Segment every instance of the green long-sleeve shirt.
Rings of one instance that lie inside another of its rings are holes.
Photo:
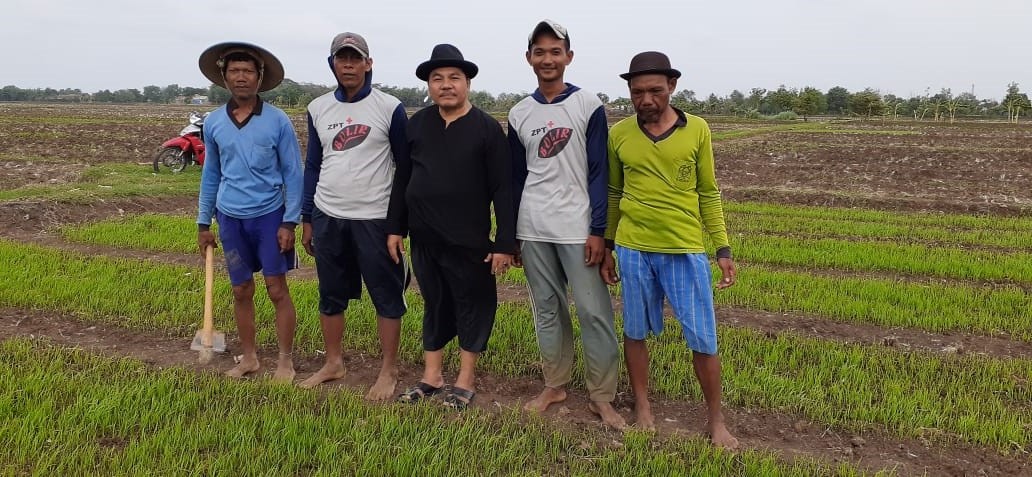
[[[710,129],[704,119],[675,110],[679,118],[672,130],[660,137],[652,137],[643,130],[634,116],[622,120],[611,128],[609,137],[608,226],[605,236],[619,245],[641,251],[668,253],[704,253],[703,230],[707,231],[720,256],[730,252],[719,189],[716,181]]]

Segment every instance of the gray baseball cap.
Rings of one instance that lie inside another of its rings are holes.
[[[356,51],[364,58],[369,58],[369,49],[366,40],[360,35],[350,32],[344,32],[335,36],[331,44],[330,55],[333,56],[343,48],[350,48]]]
[[[544,19],[536,25],[528,37],[528,49],[532,46],[535,38],[540,34],[546,32],[553,34],[559,39],[569,41],[569,35],[566,28],[554,21],[549,19]]]

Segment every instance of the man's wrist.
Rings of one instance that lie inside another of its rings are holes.
[[[198,224],[198,232],[203,232],[210,231],[210,225],[200,224]]]
[[[731,249],[728,245],[717,249],[716,252],[716,256],[717,260],[725,258],[729,259],[733,259],[732,256]]]
[[[292,232],[295,231],[296,228],[298,224],[293,222],[283,222],[280,226],[280,228],[285,229]]]

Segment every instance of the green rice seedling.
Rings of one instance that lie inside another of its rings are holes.
[[[742,475],[762,470],[764,475],[787,476],[832,475],[860,475],[854,467],[831,467],[803,459],[791,465],[767,453],[748,451],[732,454],[715,451],[699,438],[662,440],[632,435],[626,448],[612,445],[609,437],[588,431],[561,430],[540,420],[528,419],[511,409],[493,416],[473,410],[456,419],[438,406],[368,406],[354,392],[316,393],[287,386],[233,381],[179,369],[151,370],[136,360],[112,359],[23,339],[0,341],[0,432],[0,461],[29,473],[63,475],[154,475],[177,474],[291,475],[304,474],[331,475],[512,475],[655,475],[651,470],[669,471],[671,475]]]
[[[858,271],[874,271],[965,280],[986,281],[1009,281],[1028,284],[1032,284],[1032,253],[1019,252],[1003,253],[981,250],[918,244],[899,244],[880,242],[861,242],[837,239],[810,239],[753,234],[732,234],[730,242],[737,258],[747,262],[763,263],[807,268]]]
[[[828,424],[860,429],[875,423],[903,436],[924,436],[929,431],[1008,451],[1032,439],[1032,395],[1027,384],[1032,381],[1032,361],[901,352],[872,346],[857,346],[790,336],[771,338],[754,331],[721,327],[720,334],[726,364],[728,401],[730,405],[789,410]],[[88,322],[104,322],[132,327],[168,330],[186,337],[195,331],[200,282],[192,268],[51,251],[38,247],[0,242],[0,265],[11,272],[0,276],[0,305],[27,307],[75,313]],[[501,306],[490,348],[481,361],[485,370],[508,376],[536,375],[537,354],[531,312],[526,304],[512,303]],[[859,289],[864,293],[853,296],[854,308],[832,312],[859,314],[872,307],[870,301],[899,286],[865,289],[870,281],[824,283],[832,291],[822,290],[819,277],[771,271],[764,289],[748,299],[759,300],[787,291],[813,308],[835,303],[836,292],[845,296]],[[698,399],[687,352],[674,324],[668,325],[668,332],[653,343],[653,386],[659,394],[678,399]],[[299,312],[298,349],[309,354],[322,345],[316,317],[317,291],[313,282],[291,285]],[[349,308],[348,348],[370,353],[378,352],[374,312],[365,298]],[[403,322],[402,360],[412,363],[420,362],[419,321],[422,304],[417,295],[409,294],[410,312]],[[259,299],[260,342],[269,347],[275,342],[269,303]],[[223,304],[217,316],[230,330],[228,286],[223,280],[217,288]],[[733,289],[718,293],[718,300],[742,300],[743,285],[757,280],[752,274]],[[907,302],[884,302],[890,311]],[[1019,317],[1028,323],[1028,305]],[[1029,298],[1022,294],[1014,299],[1027,304]],[[895,322],[906,322],[907,316],[894,316]],[[932,309],[940,302],[928,295]],[[948,310],[954,306],[948,302],[941,309]],[[917,310],[926,318],[932,312]],[[946,321],[943,328],[956,326]]]
[[[121,164],[106,163],[86,166],[77,182],[43,186],[27,186],[0,191],[0,201],[35,199],[44,199],[77,203],[91,203],[100,199],[135,197],[166,197],[172,195],[197,195],[199,190],[200,171],[198,167],[189,168],[178,174],[154,174],[150,168],[132,164]]]
[[[835,207],[798,206],[751,202],[725,202],[724,208],[729,214],[744,213],[784,218],[787,221],[804,221],[808,219],[825,219],[911,226],[925,226],[945,228],[987,230],[1006,230],[1020,232],[1026,232],[1032,228],[1032,217],[1008,217],[912,212],[892,212],[869,209],[859,209]]]
[[[853,220],[833,217],[834,210],[825,218],[810,217],[798,218],[788,215],[784,216],[745,212],[729,212],[726,217],[728,230],[735,235],[750,236],[754,234],[786,236],[811,239],[828,238],[880,241],[905,244],[954,245],[977,249],[990,247],[1013,248],[1022,251],[1032,251],[1032,235],[1026,231],[983,229],[959,229],[955,227]]]
[[[196,217],[149,213],[122,217],[116,219],[62,227],[59,233],[67,240],[129,249],[178,253],[197,253]],[[307,265],[314,265],[314,260],[300,245],[300,230],[297,234],[297,253],[300,262]],[[218,223],[213,221],[212,231],[218,234]],[[216,253],[221,255],[221,248],[217,248]]]

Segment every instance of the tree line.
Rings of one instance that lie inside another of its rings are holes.
[[[712,93],[704,99],[687,89],[676,92],[671,99],[672,104],[689,113],[708,115],[728,115],[753,118],[805,119],[817,115],[849,116],[853,117],[952,121],[959,117],[978,118],[1003,118],[1015,122],[1032,109],[1028,95],[1020,90],[1018,83],[1010,83],[1002,100],[980,99],[970,92],[955,94],[947,87],[933,94],[929,91],[908,98],[882,93],[872,88],[851,92],[840,85],[823,91],[813,87],[791,88],[781,85],[777,89],[751,88],[747,94],[736,89],[724,97]],[[0,101],[92,102],[103,103],[189,103],[195,96],[206,96],[211,104],[224,104],[229,98],[228,91],[214,85],[204,88],[186,87],[173,84],[163,87],[149,85],[141,89],[102,90],[87,94],[78,89],[25,89],[10,85],[0,88]],[[263,98],[277,105],[294,108],[304,108],[312,99],[334,89],[330,86],[296,82],[287,78],[276,88],[262,94]],[[507,111],[526,96],[526,92],[493,94],[475,90],[470,93],[470,102],[487,111]],[[405,107],[416,108],[428,105],[426,87],[402,87],[374,84],[378,88],[400,99]],[[610,99],[605,93],[598,93],[601,101],[612,109],[632,111],[631,99],[624,97]]]

